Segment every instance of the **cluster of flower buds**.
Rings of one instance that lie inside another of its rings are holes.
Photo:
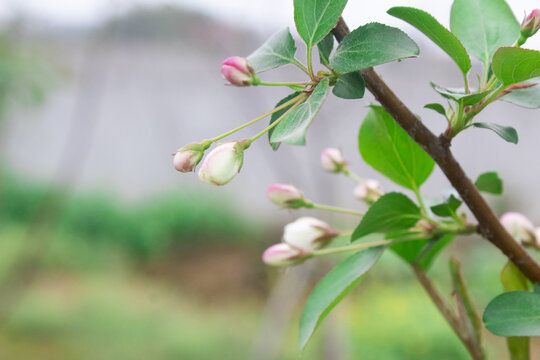
[[[521,214],[516,212],[507,212],[501,216],[500,220],[502,224],[505,228],[517,241],[521,241],[521,243],[525,246],[533,247],[540,250],[540,228],[535,229],[534,225],[528,218]]]
[[[297,209],[306,206],[306,201],[302,192],[298,189],[292,185],[282,184],[272,184],[267,187],[266,192],[268,199],[277,205],[284,208]]]
[[[235,56],[227,58],[222,64],[221,72],[224,77],[234,86],[248,86],[256,83],[258,79],[257,78],[254,70],[249,63],[247,59],[242,57]]]
[[[321,164],[323,169],[328,172],[337,173],[344,172],[342,171],[347,170],[347,163],[340,149],[334,148],[327,148],[322,151],[321,156]]]
[[[283,242],[269,247],[263,254],[262,259],[266,264],[276,266],[286,266],[298,264],[304,261],[315,251],[325,246],[335,237],[339,235],[339,232],[333,229],[326,223],[318,219],[310,217],[302,217],[285,226],[283,238]]]
[[[534,35],[540,28],[540,9],[534,9],[529,15],[525,17],[522,23],[520,28],[521,32],[521,36],[525,39],[530,37]]]
[[[366,179],[361,183],[356,186],[354,190],[354,197],[360,201],[363,201],[369,204],[372,204],[378,200],[384,193],[381,185],[377,180],[373,179]]]

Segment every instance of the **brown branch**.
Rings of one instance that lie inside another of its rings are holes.
[[[413,265],[413,269],[416,276],[421,284],[432,300],[433,302],[452,328],[455,333],[466,347],[473,359],[478,360],[484,360],[483,350],[475,340],[476,339],[470,337],[460,320],[446,300],[443,297],[422,269],[419,268],[418,265]]]
[[[360,71],[364,79],[367,88],[395,120],[435,161],[479,222],[479,233],[502,251],[533,283],[540,282],[540,266],[512,236],[505,230],[492,210],[483,198],[476,187],[466,174],[454,157],[449,147],[449,143],[434,135],[401,101],[371,67]],[[348,28],[341,16],[332,32],[339,43],[349,32]]]

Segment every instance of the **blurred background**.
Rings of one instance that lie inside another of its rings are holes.
[[[290,92],[283,88],[227,88],[219,72],[221,60],[234,55],[247,56],[271,34],[287,26],[294,32],[292,1],[146,0],[0,0],[0,359],[43,360],[151,359],[156,360],[241,359],[468,359],[467,354],[417,283],[407,265],[391,253],[385,254],[378,265],[352,294],[327,317],[302,356],[296,352],[299,313],[313,286],[340,258],[326,258],[286,270],[267,269],[259,259],[264,248],[280,240],[283,226],[303,214],[315,215],[342,229],[353,229],[356,219],[324,213],[280,210],[268,202],[264,193],[270,182],[293,183],[312,199],[326,204],[363,209],[352,195],[353,184],[349,179],[321,171],[319,153],[324,147],[341,147],[356,174],[379,179],[387,190],[403,190],[385,180],[362,162],[357,150],[356,133],[373,97],[354,102],[330,97],[309,132],[306,147],[282,146],[275,154],[263,138],[246,151],[243,169],[230,185],[218,188],[198,181],[196,174],[180,174],[173,169],[171,153],[185,144],[220,134],[269,110]],[[505,183],[504,196],[486,196],[499,214],[511,210],[525,213],[540,226],[539,148],[540,112],[498,102],[479,116],[485,121],[514,126],[520,135],[519,147],[505,142],[492,133],[477,128],[459,135],[452,148],[472,179],[486,171],[498,171]],[[441,100],[429,85],[429,80],[446,87],[461,87],[458,69],[442,52],[411,27],[385,14],[391,6],[408,5],[428,10],[448,27],[451,1],[349,1],[344,16],[351,28],[373,20],[401,27],[419,43],[421,57],[378,67],[379,72],[402,99],[437,133],[446,128],[443,119],[422,105]],[[481,309],[502,290],[497,278],[506,261],[495,248],[478,238],[456,239],[429,273],[445,293],[449,294],[448,258],[460,258],[474,298]],[[437,169],[422,190],[436,201],[449,190],[449,184]],[[303,80],[302,73],[289,67],[261,75],[266,80]],[[504,340],[486,333],[491,359],[507,359]],[[508,0],[518,19],[538,5],[537,0]],[[254,135],[264,124],[245,129],[236,139]],[[526,45],[540,50],[540,35]],[[298,57],[303,60],[305,49],[297,37]]]

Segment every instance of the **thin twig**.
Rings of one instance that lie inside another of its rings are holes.
[[[360,71],[364,79],[367,88],[395,120],[435,161],[479,222],[479,233],[502,251],[533,283],[540,282],[540,266],[512,236],[505,230],[492,210],[483,198],[474,184],[467,176],[450,151],[450,142],[434,135],[401,101],[371,67]],[[334,37],[340,42],[350,31],[341,16],[333,30]]]

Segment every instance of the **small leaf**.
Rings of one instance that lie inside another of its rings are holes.
[[[362,279],[364,274],[368,272],[374,265],[380,257],[384,250],[384,247],[374,247],[358,252],[350,257],[330,271],[319,283],[314,290],[307,301],[303,311],[300,323],[299,350],[302,351],[311,337],[316,328],[329,313]]]
[[[457,37],[469,52],[481,61],[485,66],[489,66],[490,60],[492,56],[499,47],[513,45],[517,39],[520,33],[520,27],[511,9],[504,0],[455,0],[452,6],[451,13],[451,30]]]
[[[472,124],[474,127],[488,129],[493,131],[502,138],[508,142],[515,144],[517,144],[519,139],[518,140],[518,135],[516,130],[511,127],[507,127],[492,123],[477,122]]]
[[[509,260],[501,272],[500,278],[505,292],[516,291],[525,291],[529,290],[529,282],[526,276]]]
[[[487,306],[484,312],[483,317],[484,324],[487,329],[494,334],[500,336],[540,336],[540,294],[523,291],[514,291],[504,293],[494,298]]]
[[[487,172],[480,175],[477,179],[475,183],[476,186],[480,191],[500,195],[503,191],[503,182],[496,172]]]
[[[310,49],[321,40],[330,32],[337,22],[348,0],[294,0],[294,18],[298,33],[307,45],[308,49]]]
[[[434,167],[434,161],[394,120],[381,106],[372,106],[359,131],[359,150],[364,160],[376,170],[396,183],[409,189],[417,189],[429,176],[432,172]]]
[[[321,64],[328,65],[330,64],[330,56],[334,46],[334,37],[332,33],[330,33],[317,44]]]
[[[425,108],[433,110],[446,117],[446,111],[442,104],[436,103],[430,103],[428,104],[427,104],[423,107]]]
[[[421,217],[420,210],[416,204],[406,196],[400,193],[392,192],[384,195],[380,198],[370,207],[353,233],[351,237],[352,242],[364,236],[374,233],[381,233],[388,234],[408,229],[416,224]]]
[[[335,96],[345,99],[359,99],[364,96],[365,88],[365,84],[363,79],[361,75],[357,72],[352,72],[339,76],[339,77],[332,91]]]
[[[322,106],[329,91],[329,80],[324,78],[316,87],[306,101],[290,112],[287,116],[282,119],[278,125],[274,128],[274,132],[271,136],[271,143],[283,142],[294,145],[305,145],[305,134],[309,126]]]
[[[536,81],[525,81],[525,83],[532,83],[537,85],[531,87],[522,89],[514,90],[501,98],[500,100],[520,106],[526,108],[532,109],[536,109],[540,108],[540,84]]]
[[[439,253],[449,244],[454,240],[454,235],[450,234],[442,237],[436,237],[432,239],[423,247],[416,260],[416,261],[421,268],[426,271],[430,268],[433,262]]]
[[[471,62],[467,52],[459,40],[447,29],[442,25],[430,14],[422,10],[410,7],[392,7],[387,13],[403,20],[410,24],[422,32],[436,44],[452,58],[465,76],[471,68]]]
[[[293,104],[290,105],[283,109],[276,112],[271,115],[270,124],[269,122],[270,126],[273,123],[287,111]],[[298,93],[300,92],[295,92],[284,98],[277,103],[275,107],[279,107],[281,105],[293,99],[300,94]],[[279,141],[278,143],[272,143],[270,140],[272,136],[273,132],[275,128],[271,128],[268,132],[268,139],[271,146],[274,151],[277,151],[280,145]]]
[[[450,89],[442,87],[432,82],[431,81],[431,86],[442,96],[448,99],[450,99],[463,104],[463,106],[474,105],[476,104],[486,97],[489,93],[489,91],[479,93],[471,94],[466,94],[463,89]]]
[[[431,207],[432,212],[436,215],[443,217],[449,217],[453,215],[462,203],[463,202],[452,195],[450,195],[450,197],[444,202],[440,204]]]
[[[540,51],[511,47],[507,47],[503,48],[500,48],[493,56],[492,68],[495,75],[505,86],[507,86],[540,76]]]
[[[391,27],[378,23],[370,23],[356,29],[346,36],[337,48],[331,60],[332,69],[342,73],[347,73],[363,69],[401,59],[418,56],[419,49],[415,42],[399,29]]]
[[[295,60],[296,46],[288,28],[280,31],[271,36],[263,45],[256,50],[247,58],[249,62],[254,69],[256,73],[258,73],[273,69],[288,64],[293,63]]]

